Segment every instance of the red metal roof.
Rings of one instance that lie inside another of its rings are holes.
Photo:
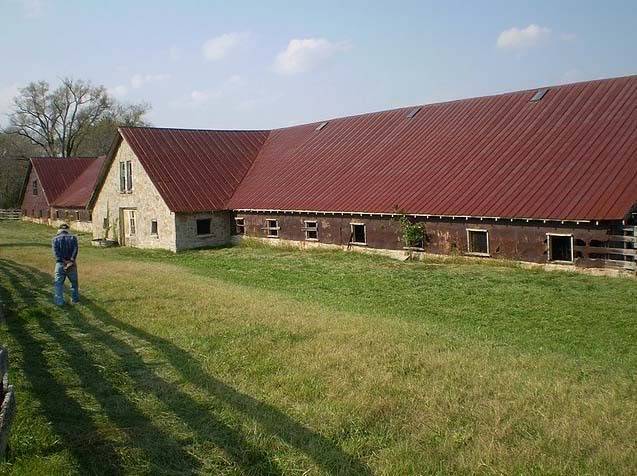
[[[53,203],[52,206],[60,208],[87,208],[90,199],[95,189],[100,172],[105,161],[105,156],[93,160],[85,169],[58,197]]]
[[[224,209],[227,202],[247,172],[268,135],[268,131],[219,131],[150,128],[146,127],[136,128],[123,127],[119,129],[122,136],[130,146],[171,211],[182,212],[210,211]]]
[[[422,106],[414,118],[407,118],[412,107],[330,120],[319,132],[316,123],[272,131],[249,171],[226,206],[236,209],[391,213],[398,209],[411,214],[576,220],[622,219],[637,202],[637,75],[551,87],[540,101],[530,102],[537,89]],[[204,182],[212,177],[199,174],[198,179]],[[158,154],[163,144],[156,143]]]
[[[95,159],[94,157],[69,157],[65,158],[53,157],[39,157],[30,159],[48,203],[50,205],[74,182]]]

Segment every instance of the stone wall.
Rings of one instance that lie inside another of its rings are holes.
[[[176,214],[175,222],[176,224],[176,251],[195,248],[199,248],[222,245],[230,243],[233,230],[233,216],[231,212],[223,211],[219,212],[200,213],[190,214]],[[211,219],[211,234],[201,235],[197,235],[197,219]]]
[[[126,141],[122,140],[100,191],[93,210],[93,232],[94,238],[105,238],[105,233],[103,225],[106,217],[112,227],[109,233],[109,238],[120,241],[122,237],[122,229],[125,209],[134,209],[136,218],[136,234],[124,240],[127,246],[134,246],[142,248],[161,248],[176,251],[175,216],[169,209]],[[131,160],[133,173],[133,188],[131,192],[120,192],[119,162]],[[158,232],[155,236],[151,232],[151,220],[157,220]]]

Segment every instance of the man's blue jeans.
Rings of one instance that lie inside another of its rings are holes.
[[[67,270],[64,269],[63,263],[56,263],[54,275],[54,300],[56,305],[64,305],[64,284],[67,277],[71,284],[71,296],[72,302],[76,303],[79,302],[79,294],[78,279],[77,266],[75,265]]]

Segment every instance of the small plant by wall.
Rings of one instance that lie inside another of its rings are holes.
[[[414,248],[423,249],[426,241],[426,232],[424,223],[417,223],[404,214],[399,214],[398,221],[400,225],[402,240],[405,248]]]

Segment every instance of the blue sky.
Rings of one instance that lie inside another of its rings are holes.
[[[0,0],[0,123],[6,123],[5,115],[16,89],[33,80],[44,79],[54,82],[63,75],[86,79],[105,86],[122,101],[148,101],[153,108],[149,118],[155,126],[234,129],[271,128],[358,113],[569,82],[637,73],[637,4],[633,1],[436,2],[420,1],[260,1],[256,2],[158,1]]]

